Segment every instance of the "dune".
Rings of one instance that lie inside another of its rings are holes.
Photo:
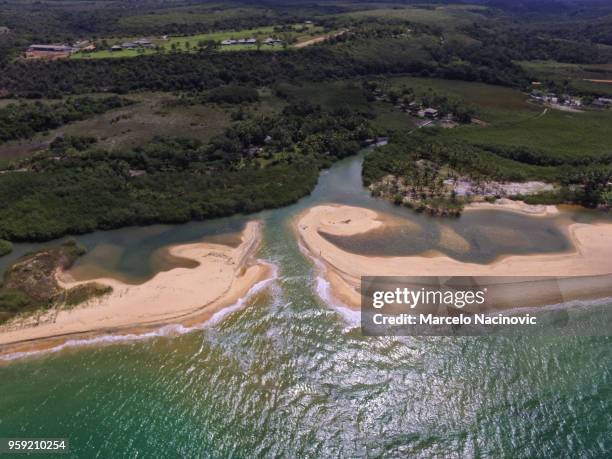
[[[564,296],[567,300],[584,298],[612,296],[612,224],[571,224],[568,228],[568,233],[574,246],[574,250],[562,253],[503,256],[488,264],[462,262],[442,254],[394,257],[368,256],[351,253],[341,249],[323,237],[321,233],[330,233],[343,236],[350,236],[383,227],[389,217],[369,209],[339,205],[323,205],[307,209],[295,219],[294,226],[302,246],[308,255],[319,260],[323,274],[330,284],[333,297],[353,310],[360,310],[360,277],[365,276],[487,276],[506,277],[553,276],[571,280],[579,278],[591,279],[592,283],[568,281]]]
[[[111,333],[134,333],[155,326],[172,323],[191,324],[208,320],[217,312],[243,298],[255,284],[271,275],[272,268],[269,264],[253,259],[261,241],[261,222],[249,222],[241,234],[241,243],[236,247],[204,242],[170,247],[168,251],[171,256],[194,260],[198,265],[192,268],[180,267],[159,273],[146,282],[136,285],[109,278],[94,279],[93,282],[113,287],[112,292],[106,296],[68,310],[51,311],[34,322],[32,318],[8,324],[0,328],[0,353],[21,351],[25,348],[55,346],[63,340],[77,336],[92,336]],[[58,273],[58,281],[62,287],[68,288],[93,281],[74,282],[67,273]]]

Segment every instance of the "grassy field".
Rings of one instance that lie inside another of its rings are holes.
[[[0,158],[13,159],[27,156],[37,150],[45,148],[58,135],[86,135],[96,137],[99,142],[99,146],[110,151],[131,148],[141,145],[158,135],[196,138],[202,140],[206,140],[222,131],[230,122],[229,111],[216,105],[203,105],[166,107],[166,103],[174,98],[166,94],[150,93],[143,93],[129,96],[131,100],[137,100],[136,104],[107,112],[89,119],[69,124],[23,141],[5,143],[0,145]]]
[[[344,13],[339,16],[342,17],[361,19],[365,18],[402,20],[435,27],[439,28],[443,31],[446,38],[458,40],[468,43],[473,43],[476,41],[462,33],[460,29],[484,18],[482,13],[488,9],[484,6],[468,5],[454,5],[440,6],[428,5],[411,7],[396,6]]]
[[[420,78],[401,77],[387,79],[388,85],[396,88],[411,87],[417,92],[431,89],[439,94],[458,97],[475,107],[479,116],[489,124],[485,127],[470,125],[448,130],[444,135],[457,136],[474,143],[510,146],[525,146],[540,150],[553,155],[573,155],[582,153],[603,154],[612,152],[612,136],[609,131],[612,124],[612,111],[585,111],[581,113],[571,113],[550,109],[544,112],[544,107],[529,102],[526,94],[514,89],[480,83]]]
[[[490,144],[506,146],[527,146],[553,155],[570,156],[582,153],[588,154],[609,153],[612,149],[612,137],[609,130],[612,125],[612,111],[586,111],[582,113],[571,113],[550,109],[544,112],[544,107],[530,103],[526,94],[514,89],[480,83],[426,78],[396,77],[382,80],[387,88],[411,87],[418,93],[431,89],[438,94],[457,97],[474,106],[482,120],[488,122],[486,126],[469,125],[446,130],[443,135],[454,136],[478,144]],[[297,99],[303,99],[330,109],[343,106],[372,111],[376,116],[372,124],[381,130],[409,131],[415,128],[411,117],[387,103],[381,102],[368,103],[361,89],[360,81],[338,81],[329,83],[285,84],[278,86],[282,91]]]
[[[447,135],[454,135],[474,143],[499,145],[511,147],[524,146],[542,151],[549,155],[557,157],[571,157],[582,154],[609,154],[612,150],[612,137],[610,130],[612,123],[612,111],[586,111],[582,113],[570,113],[554,110],[549,110],[543,115],[534,117],[518,122],[499,123],[485,127],[468,126],[455,129]]]
[[[511,120],[518,121],[531,117],[542,110],[539,106],[529,103],[527,95],[515,89],[487,84],[454,80],[445,80],[428,78],[397,77],[381,80],[382,84],[390,89],[412,88],[416,94],[425,93],[431,90],[437,94],[460,99],[477,109],[477,116],[488,123],[502,122]]]
[[[323,28],[310,24],[308,25],[295,25],[291,32],[275,32],[275,27],[271,26],[233,31],[225,31],[178,37],[170,37],[166,40],[159,38],[149,38],[155,45],[162,48],[164,52],[171,52],[175,50],[183,52],[195,52],[199,42],[214,41],[218,42],[229,39],[254,38],[261,40],[277,36],[284,41],[294,40],[298,43],[309,39],[322,33]],[[71,59],[118,58],[133,57],[158,53],[156,49],[140,49],[114,51],[103,50],[87,53],[86,52],[73,54]],[[220,47],[220,51],[230,51],[253,50],[257,49],[257,45],[233,45]],[[107,40],[109,46],[135,40],[142,37],[123,38]],[[259,50],[270,51],[276,51],[284,49],[283,45],[262,45]]]

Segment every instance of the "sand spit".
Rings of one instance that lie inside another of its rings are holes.
[[[64,341],[110,334],[131,335],[149,331],[153,327],[171,323],[188,325],[205,322],[228,306],[235,304],[245,297],[251,289],[272,274],[273,266],[253,258],[261,242],[261,222],[249,222],[243,231],[240,245],[236,247],[209,243],[198,243],[173,246],[168,250],[171,255],[197,261],[198,266],[194,268],[178,268],[159,273],[148,281],[138,285],[127,284],[116,279],[102,278],[93,281],[113,287],[113,293],[70,310],[61,310],[39,320],[39,325],[33,326],[27,321],[8,324],[0,328],[0,354],[39,350],[57,346]],[[66,273],[59,273],[58,277],[63,287],[70,287],[92,281],[72,282]]]
[[[566,300],[583,299],[594,297],[612,296],[612,224],[573,224],[568,227],[568,232],[575,247],[574,251],[555,254],[543,254],[506,256],[488,264],[482,264],[461,262],[444,255],[392,257],[358,255],[342,250],[324,238],[321,233],[332,233],[336,235],[350,236],[381,227],[388,217],[369,209],[335,205],[323,205],[307,209],[295,219],[294,226],[304,250],[323,264],[322,273],[329,282],[333,297],[354,310],[360,309],[360,276],[527,276],[556,276],[564,278],[579,276],[593,276],[593,283],[588,287],[582,282],[568,282],[569,290],[563,292]]]
[[[476,202],[468,204],[465,208],[465,210],[489,209],[498,210],[513,211],[531,216],[544,217],[548,217],[558,215],[559,213],[557,206],[551,205],[533,205],[520,201],[511,200],[506,198],[501,198],[492,203],[486,202]]]

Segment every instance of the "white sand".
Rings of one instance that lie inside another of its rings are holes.
[[[368,209],[346,206],[324,205],[309,209],[296,218],[295,227],[301,242],[310,255],[321,260],[326,268],[325,275],[331,285],[334,296],[346,305],[357,310],[360,306],[360,276],[580,276],[594,276],[612,273],[612,224],[572,224],[569,228],[569,233],[575,248],[573,252],[511,256],[503,257],[489,264],[464,263],[443,255],[390,257],[358,255],[344,251],[322,237],[319,231],[337,235],[350,236],[385,225],[386,216]]]

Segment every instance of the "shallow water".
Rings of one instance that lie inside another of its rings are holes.
[[[317,293],[325,294],[325,286],[312,264],[300,251],[288,221],[303,209],[324,201],[366,206],[409,218],[428,235],[441,222],[371,198],[359,184],[360,158],[350,158],[324,173],[314,193],[293,206],[255,215],[264,221],[264,242],[259,256],[276,264],[278,278],[218,323],[193,330],[169,328],[157,332],[154,338],[102,345],[68,347],[55,353],[25,358],[0,366],[0,436],[68,436],[75,456],[86,457],[302,456],[462,457],[466,456],[561,457],[580,451],[586,457],[607,457],[612,450],[612,342],[607,338],[365,338],[351,322],[353,316],[330,306]],[[246,218],[235,217],[208,222],[101,232],[76,238],[91,250],[76,267],[85,278],[95,268],[127,279],[144,279],[176,262],[159,256],[164,246],[235,233],[243,227]],[[509,223],[505,213],[487,211],[486,224],[512,229],[527,223],[514,217]],[[493,242],[479,253],[495,254],[509,249]],[[464,225],[466,234],[472,224],[463,217],[452,225]]]

